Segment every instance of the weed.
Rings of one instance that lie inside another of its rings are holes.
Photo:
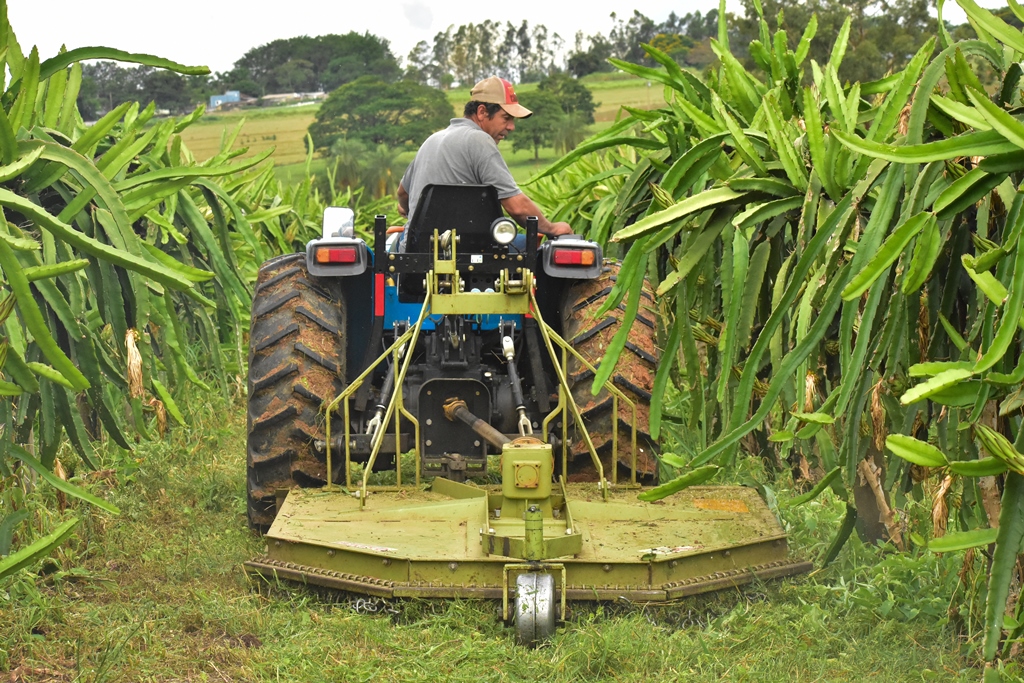
[[[375,600],[289,584],[273,584],[247,579],[240,564],[261,552],[261,541],[246,530],[244,515],[244,408],[192,400],[191,427],[171,431],[164,442],[142,442],[132,455],[109,449],[98,454],[108,475],[84,479],[123,510],[120,516],[70,509],[86,517],[76,541],[63,546],[47,576],[22,572],[0,585],[0,670],[18,672],[19,678],[115,682],[147,680],[383,681],[666,680],[976,680],[973,633],[946,613],[962,564],[962,555],[888,554],[885,549],[849,543],[832,566],[815,574],[667,604],[574,604],[565,625],[550,642],[532,651],[516,647],[494,601]],[[838,523],[842,505],[827,492],[811,503],[782,511],[797,553],[820,558]],[[754,482],[764,474],[743,458],[743,469],[731,472],[732,479]],[[782,501],[793,494],[780,483],[772,492]],[[404,477],[413,463],[404,458]],[[54,495],[44,489],[26,495]]]

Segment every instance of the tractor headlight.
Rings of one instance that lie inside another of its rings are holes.
[[[501,245],[506,245],[510,243],[515,239],[517,232],[516,224],[512,221],[506,218],[499,218],[492,223],[491,231],[494,241]]]

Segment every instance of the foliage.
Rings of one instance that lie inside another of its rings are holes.
[[[785,30],[791,49],[796,47],[797,42],[814,16],[818,29],[810,43],[808,58],[822,64],[828,61],[835,39],[848,16],[851,21],[846,56],[839,67],[840,81],[871,81],[905,68],[909,61],[925,42],[937,32],[936,19],[929,14],[931,3],[926,0],[905,0],[865,2],[842,0],[799,2],[788,0],[764,0],[761,11],[757,8],[758,0],[743,0],[744,17],[736,22],[735,46],[744,46],[760,37],[759,11],[769,18],[779,17],[780,28]],[[754,65],[752,53],[747,61],[749,67]]]
[[[512,138],[513,150],[534,149],[534,158],[538,160],[541,147],[553,147],[560,152],[569,152],[587,136],[586,127],[594,122],[594,112],[596,108],[592,94],[588,88],[577,80],[563,73],[555,73],[541,80],[536,90],[523,93],[520,97],[521,103],[535,113],[532,117],[515,122],[517,131]]]
[[[515,121],[516,130],[511,137],[513,151],[518,151],[522,149],[533,149],[535,159],[539,158],[540,148],[553,146],[555,132],[558,121],[565,116],[559,99],[554,93],[538,90],[519,95],[520,103],[533,112],[532,117]]]
[[[372,76],[385,81],[397,79],[401,72],[387,40],[373,34],[351,32],[342,35],[330,34],[314,37],[302,36],[277,40],[251,49],[234,64],[231,72],[217,75],[225,89],[237,89],[257,97],[276,92],[297,92],[330,91],[364,76]]]
[[[611,304],[634,310],[641,278],[651,273],[671,315],[664,328],[665,359],[655,380],[651,433],[662,429],[662,393],[674,378],[686,397],[680,418],[697,436],[689,466],[731,463],[742,449],[800,473],[841,471],[830,487],[846,504],[846,517],[827,559],[847,540],[857,517],[882,516],[887,537],[899,548],[908,546],[895,513],[910,493],[932,496],[935,536],[996,525],[1000,504],[992,462],[1016,471],[1024,465],[1024,435],[1020,415],[1024,385],[1020,325],[1024,294],[1024,193],[1020,192],[1024,127],[1012,113],[1020,104],[1021,32],[968,0],[959,0],[980,38],[952,43],[945,32],[923,44],[901,70],[877,81],[842,83],[855,16],[845,20],[824,64],[811,57],[816,21],[794,42],[760,16],[749,51],[758,73],[746,69],[730,50],[731,33],[723,22],[712,44],[721,64],[702,81],[649,45],[646,51],[664,70],[614,61],[623,70],[665,84],[665,106],[657,111],[628,110],[630,115],[549,168],[534,194],[547,202],[556,221],[579,217],[577,230],[628,248]],[[1002,495],[1002,515],[989,580],[984,659],[998,657],[1004,603],[1022,536],[1020,477],[1009,474]],[[1000,83],[993,96],[984,90],[968,58],[985,62]],[[896,457],[882,455],[888,433],[913,438],[894,441]],[[609,346],[608,358],[616,358],[624,338]],[[973,465],[983,454],[998,460]],[[858,488],[868,497],[855,503]]]
[[[78,97],[78,109],[85,120],[96,120],[123,102],[136,101],[146,104],[153,101],[158,109],[165,109],[175,114],[186,112],[207,98],[213,91],[205,75],[186,76],[174,72],[145,66],[123,67],[112,61],[99,61],[83,65],[82,82]]]
[[[478,24],[465,24],[437,33],[432,42],[420,41],[407,57],[406,77],[419,83],[438,86],[446,89],[456,82],[468,87],[486,77],[496,75],[518,83],[536,81],[553,70],[555,56],[561,45],[561,39],[557,34],[551,35],[544,24],[531,25],[524,19],[518,26],[506,21],[504,26],[492,20],[486,20]]]
[[[953,643],[946,600],[935,597],[957,585],[958,555],[895,555],[854,541],[829,569],[794,581],[774,581],[664,605],[574,603],[565,625],[548,645],[535,649],[519,648],[496,615],[499,603],[483,600],[375,600],[283,584],[252,584],[239,567],[261,551],[262,541],[243,528],[244,492],[238,485],[237,444],[245,438],[244,406],[190,388],[183,406],[188,426],[171,433],[165,441],[143,442],[129,460],[110,447],[97,454],[110,479],[90,478],[90,486],[123,509],[120,518],[86,518],[75,536],[33,574],[26,570],[0,583],[0,670],[16,675],[88,680],[268,680],[337,681],[338,666],[322,666],[328,655],[345,667],[345,677],[389,681],[461,681],[680,680],[704,682],[727,680],[976,681],[968,654],[973,641]],[[783,513],[800,553],[814,559],[822,554],[844,504],[827,493],[812,503]],[[54,491],[43,488],[27,493],[25,503],[50,512],[53,529],[62,521]],[[138,458],[144,466],[132,474],[124,469]]]
[[[718,9],[712,9],[703,14],[697,11],[679,16],[672,11],[665,21],[659,24],[635,10],[628,20],[623,20],[612,14],[613,26],[607,36],[599,33],[585,37],[581,31],[576,34],[574,48],[567,57],[566,70],[578,78],[592,73],[615,69],[607,60],[613,58],[654,66],[656,62],[643,50],[642,45],[648,43],[659,49],[678,62],[700,68],[713,61],[714,57],[707,48],[707,40],[716,35],[718,23]]]
[[[346,138],[373,146],[383,144],[389,147],[418,146],[432,133],[447,126],[452,116],[452,108],[444,94],[438,90],[409,81],[387,82],[371,76],[364,76],[332,92],[317,112],[316,121],[310,126],[309,131],[315,150],[328,149],[339,139]]]
[[[361,178],[364,168],[364,164],[368,154],[369,148],[358,140],[346,138],[338,138],[330,147],[329,154],[333,161],[333,172],[335,180],[340,188],[358,187],[362,185]]]
[[[63,507],[70,496],[116,515],[117,508],[68,480],[68,465],[80,460],[83,470],[98,468],[96,444],[103,441],[129,451],[139,442],[163,437],[170,423],[183,423],[179,402],[189,386],[226,395],[244,378],[243,342],[248,326],[252,284],[259,264],[273,254],[296,251],[319,232],[324,200],[309,176],[295,187],[280,188],[264,154],[239,161],[246,149],[231,150],[238,131],[226,136],[217,155],[199,163],[182,143],[180,133],[203,114],[202,108],[181,119],[154,120],[155,107],[125,101],[88,128],[76,107],[84,72],[78,59],[117,58],[192,76],[206,71],[146,55],[132,55],[105,48],[82,48],[41,62],[35,47],[26,56],[7,26],[6,4],[0,1],[0,58],[12,76],[0,106],[0,369],[0,543],[8,559],[0,562],[1,575],[52,550],[71,528],[29,524],[17,492],[35,482],[58,490]],[[199,377],[208,371],[214,377],[213,388]],[[34,543],[26,529],[44,529]]]
[[[78,105],[85,120],[95,120],[122,102],[137,101],[143,104],[153,101],[157,107],[180,115],[207,100],[209,96],[229,90],[238,90],[252,98],[274,93],[330,91],[367,74],[385,80],[396,80],[402,73],[386,39],[370,34],[350,33],[344,35],[330,34],[313,38],[306,36],[277,40],[251,49],[235,63],[230,71],[214,75],[184,75],[148,66],[126,67],[112,61],[100,61],[84,65]]]
[[[594,123],[594,112],[597,106],[594,102],[592,93],[584,84],[564,73],[559,72],[551,74],[540,81],[537,88],[539,92],[551,93],[556,96],[563,112],[567,114],[579,113],[581,120],[585,125]]]

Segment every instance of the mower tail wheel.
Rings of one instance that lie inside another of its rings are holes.
[[[262,532],[270,526],[276,513],[276,491],[297,486],[322,485],[326,479],[326,459],[314,449],[313,442],[324,437],[324,415],[321,407],[340,393],[344,387],[346,318],[340,290],[336,282],[311,276],[307,271],[304,254],[290,254],[270,260],[260,268],[253,302],[249,353],[247,436],[247,510],[250,527]]]
[[[625,346],[612,375],[613,384],[637,405],[637,474],[651,476],[658,472],[654,444],[650,436],[649,420],[651,396],[660,352],[655,343],[657,313],[653,289],[645,279],[642,291],[639,311],[629,331]],[[625,309],[625,302],[602,316],[595,316],[611,293],[621,266],[620,262],[606,259],[601,277],[594,280],[580,281],[567,289],[562,304],[562,334],[579,354],[596,368],[621,325]],[[571,357],[568,363],[568,379],[574,399],[580,408],[584,423],[599,454],[610,458],[612,442],[613,399],[608,390],[592,395],[593,373]],[[631,463],[631,437],[632,411],[623,401],[618,405],[618,457],[621,464],[628,467]],[[571,457],[575,460],[587,454],[587,446],[581,434],[571,435]]]
[[[517,644],[525,646],[536,646],[551,637],[555,631],[557,605],[555,600],[554,579],[551,574],[538,572],[527,572],[517,576],[515,593],[513,618]]]

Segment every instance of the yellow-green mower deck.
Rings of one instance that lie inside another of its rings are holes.
[[[437,479],[429,489],[371,493],[362,507],[358,498],[344,492],[300,489],[290,490],[267,536],[267,555],[245,564],[248,571],[271,579],[280,578],[381,597],[468,597],[500,599],[508,594],[509,572],[523,571],[526,553],[522,509],[503,497],[501,487],[483,488]],[[566,600],[607,600],[662,601],[808,571],[810,563],[789,558],[786,537],[779,524],[755,490],[742,487],[693,487],[660,502],[638,502],[636,489],[611,490],[605,499],[595,484],[569,484],[542,503],[544,559],[527,564],[538,569],[564,569]]]

